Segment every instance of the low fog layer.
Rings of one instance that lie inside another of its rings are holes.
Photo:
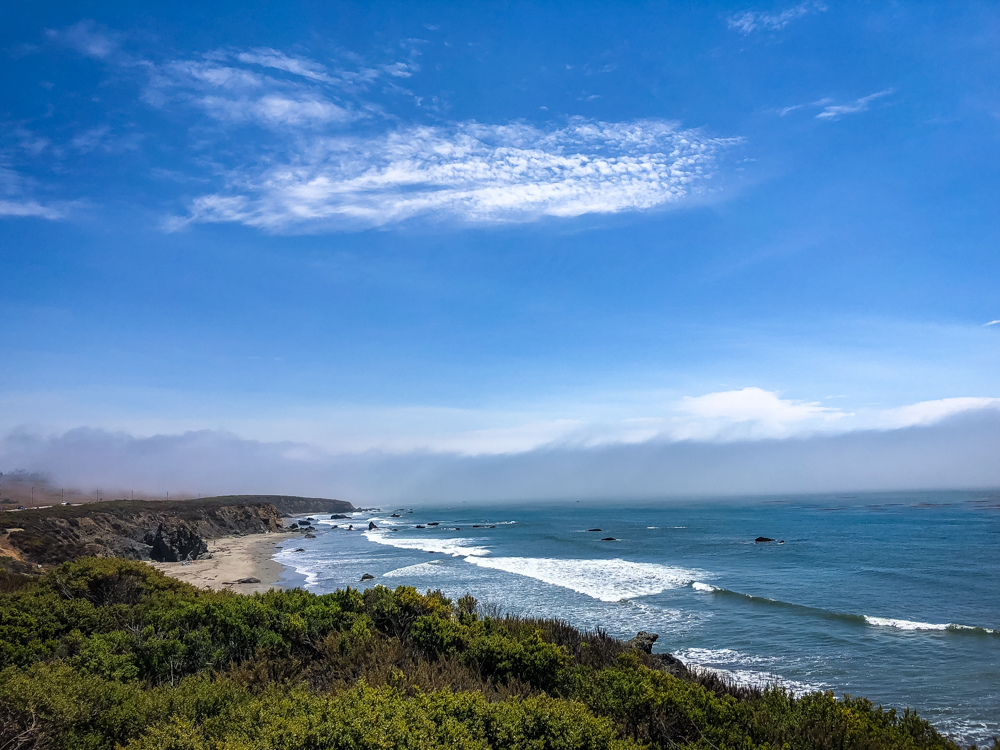
[[[43,472],[53,483],[88,489],[100,486],[131,487],[151,495],[180,494],[286,493],[337,497],[360,503],[472,500],[644,498],[684,495],[721,495],[808,492],[1000,487],[1000,411],[993,408],[972,411],[932,424],[901,429],[785,439],[736,442],[663,441],[585,448],[563,444],[507,455],[464,456],[442,453],[389,454],[378,452],[331,455],[304,444],[249,441],[228,433],[208,431],[145,438],[80,428],[52,438],[17,431],[0,440],[0,468]]]

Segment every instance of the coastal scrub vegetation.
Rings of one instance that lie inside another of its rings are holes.
[[[208,750],[433,748],[555,750],[641,750],[645,748],[860,750],[955,750],[957,746],[912,712],[884,709],[858,697],[836,700],[831,692],[796,697],[778,688],[739,688],[709,674],[664,671],[663,661],[599,632],[582,632],[558,620],[524,618],[485,612],[470,595],[453,601],[438,592],[419,593],[413,587],[349,589],[319,596],[299,589],[247,596],[196,589],[140,563],[117,559],[83,559],[63,564],[38,578],[4,572],[0,587],[0,747],[4,750]]]

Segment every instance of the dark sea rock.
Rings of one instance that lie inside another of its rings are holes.
[[[427,526],[436,526],[440,525],[440,522],[430,522],[432,523],[428,523]]]
[[[765,536],[760,536],[755,539],[755,543],[763,543],[776,541],[772,538],[764,537]]]
[[[602,538],[601,541],[617,541],[617,539],[613,537],[604,537],[606,538]]]
[[[422,525],[418,525],[414,528],[421,529],[425,529],[426,527]]]
[[[295,552],[303,552],[306,550],[303,548],[298,548],[293,551]]]
[[[311,533],[306,533],[308,534],[305,534],[304,538],[308,539],[312,539],[316,538],[316,535]]]
[[[349,515],[341,514],[332,514],[330,517],[331,520],[345,520],[350,518],[350,516]]]
[[[589,532],[600,532],[603,530],[599,528],[592,528],[587,530]]]
[[[659,636],[655,633],[651,633],[644,631],[640,631],[637,635],[628,641],[626,641],[626,645],[630,646],[648,654],[652,654],[652,648]]]
[[[361,577],[360,581],[372,580],[376,578],[372,574],[366,573]]]
[[[401,517],[399,514],[395,513],[394,513],[389,516],[392,518],[397,518]]]
[[[150,558],[157,561],[168,562],[174,562],[199,559],[200,556],[208,553],[208,545],[187,522],[176,518],[169,518],[159,524],[155,532],[148,533],[143,541],[151,546]]]
[[[373,522],[375,521],[370,521],[369,524],[368,529],[370,530],[374,530],[378,529],[378,526]]]

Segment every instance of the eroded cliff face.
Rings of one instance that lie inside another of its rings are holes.
[[[263,503],[225,505],[217,503],[197,504],[193,501],[185,504],[138,502],[107,503],[23,512],[1,519],[24,529],[8,534],[7,541],[24,559],[33,563],[52,564],[86,556],[172,561],[195,559],[207,553],[205,539],[235,534],[252,534],[279,531],[283,529],[280,514],[273,504]]]

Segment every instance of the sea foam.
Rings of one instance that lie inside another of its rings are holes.
[[[485,540],[468,538],[438,538],[428,537],[422,538],[402,537],[377,529],[363,532],[365,537],[372,542],[398,548],[446,554],[458,557],[476,557],[490,554],[489,548],[474,543]]]
[[[704,572],[657,564],[630,562],[622,559],[600,560],[579,560],[514,557],[493,558],[478,556],[469,557],[465,561],[478,566],[532,578],[548,584],[569,589],[601,601],[612,602],[660,593],[668,589],[684,587]]]
[[[956,623],[932,623],[880,617],[864,616],[866,623],[873,626],[882,627],[890,627],[905,630],[921,631],[925,630],[934,631],[975,631],[990,634],[995,634],[999,632],[989,628],[964,625]]]

